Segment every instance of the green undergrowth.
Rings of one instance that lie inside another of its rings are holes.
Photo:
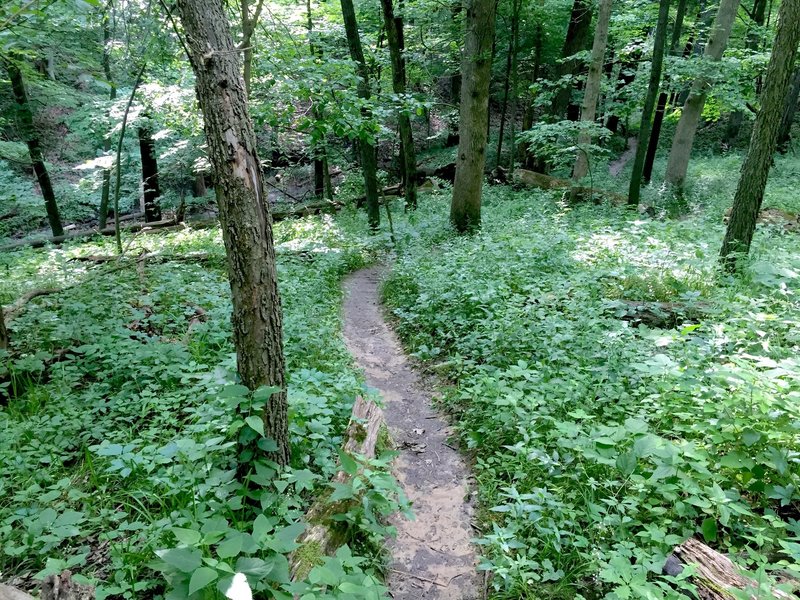
[[[406,345],[417,357],[456,383],[444,392],[443,405],[454,414],[462,442],[473,455],[480,500],[482,568],[491,572],[490,585],[494,599],[680,598],[685,583],[660,574],[666,557],[677,544],[694,535],[729,556],[766,586],[769,572],[781,568],[797,573],[800,556],[800,502],[798,464],[800,453],[800,303],[800,237],[777,226],[760,226],[751,258],[742,277],[725,276],[717,269],[717,255],[724,229],[718,210],[699,211],[682,220],[644,219],[621,208],[583,206],[567,210],[546,193],[489,187],[484,193],[483,228],[479,234],[460,238],[446,232],[446,192],[424,202],[414,219],[425,225],[403,239],[404,248],[382,290]],[[676,327],[649,328],[630,319],[631,303],[648,306],[655,312],[675,311]]]
[[[340,319],[341,277],[375,260],[385,238],[360,239],[346,232],[329,216],[281,222],[275,231],[283,307],[293,457],[291,467],[280,472],[273,463],[256,459],[246,479],[237,478],[236,439],[244,430],[256,437],[260,420],[245,418],[250,401],[235,377],[235,357],[230,336],[230,302],[219,230],[194,230],[124,239],[131,257],[144,251],[166,255],[208,254],[201,260],[131,262],[123,267],[75,260],[80,256],[114,253],[112,240],[40,250],[29,249],[0,256],[0,301],[7,306],[32,288],[56,286],[66,291],[36,298],[11,323],[12,355],[3,354],[4,399],[0,400],[0,580],[28,588],[45,575],[69,567],[79,580],[99,583],[97,598],[221,598],[238,571],[262,597],[381,598],[379,549],[387,532],[381,516],[395,511],[404,503],[383,458],[367,462],[337,454],[355,396],[368,393],[342,341]],[[287,556],[296,549],[305,511],[327,486],[339,463],[356,477],[332,490],[331,499],[348,509],[334,516],[349,543],[334,557],[320,559],[300,582],[291,585]]]

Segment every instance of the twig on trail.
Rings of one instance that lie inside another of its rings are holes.
[[[440,587],[445,588],[449,586],[449,581],[447,584],[443,584],[440,582],[435,580],[410,573],[401,570],[390,568],[389,571],[401,575],[423,581],[431,583]]]

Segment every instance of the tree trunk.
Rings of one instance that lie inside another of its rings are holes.
[[[767,0],[754,0],[752,12],[750,14],[754,27],[749,28],[745,37],[745,47],[754,52],[758,52],[764,39],[760,29],[764,26],[766,15]],[[731,113],[726,130],[726,139],[729,144],[733,144],[739,136],[741,126],[744,120],[744,112],[737,110]],[[756,84],[756,94],[760,93],[761,82],[760,77]]]
[[[403,23],[402,18],[395,15],[391,0],[381,0],[387,42],[389,49],[392,68],[392,78],[393,92],[402,99],[406,93],[406,82],[403,52]],[[406,109],[401,108],[398,114],[398,126],[400,134],[401,152],[400,151],[403,175],[406,209],[415,209],[417,205],[416,170],[416,158],[410,117]]]
[[[110,16],[109,12],[113,7],[113,0],[109,0],[102,17],[103,21],[103,40],[102,65],[106,81],[110,85],[109,98],[112,101],[116,99],[117,92],[110,65],[111,31],[109,25]],[[98,227],[103,230],[106,226],[107,222],[110,194],[111,172],[111,167],[103,169],[102,178],[101,198],[98,217]],[[107,156],[111,149],[111,137],[107,136],[104,141],[104,152]]]
[[[677,126],[669,156],[665,178],[666,183],[674,188],[678,195],[682,194],[695,135],[708,93],[713,81],[710,77],[702,75],[696,79],[686,100]],[[732,26],[737,14],[739,0],[721,0],[719,8],[708,43],[704,51],[704,60],[717,62],[721,60],[729,38]]]
[[[242,39],[240,46],[243,54],[243,74],[245,89],[248,98],[250,97],[251,87],[253,54],[252,40],[263,6],[263,0],[258,0],[254,14],[251,16],[248,0],[240,0],[241,17]]]
[[[504,139],[505,127],[510,89],[511,79],[513,44],[513,40],[509,40],[507,55],[506,59],[505,74],[503,93],[503,97],[501,105],[499,129],[498,140],[496,152],[496,161],[495,166],[498,167],[501,165],[501,156]]]
[[[581,116],[581,121],[589,126],[593,125],[595,120],[597,103],[600,95],[600,88],[612,6],[612,0],[600,0],[598,18],[593,43],[591,61],[587,78]],[[578,150],[572,178],[574,183],[578,183],[589,173],[589,162],[586,147],[591,144],[592,138],[589,129],[579,133],[578,144]],[[570,195],[571,202],[576,200],[574,187]]]
[[[470,0],[467,7],[465,46],[462,61],[463,82],[460,105],[460,135],[450,215],[451,222],[460,233],[480,228],[481,193],[487,141],[488,101],[491,72],[491,50],[494,38],[496,5],[494,0]]]
[[[666,91],[662,91],[659,96],[657,105],[653,121],[651,134],[648,145],[643,171],[643,180],[645,184],[650,184],[654,162],[657,152],[663,120],[668,102],[669,95]],[[675,23],[672,34],[669,53],[672,57],[677,55],[687,4],[687,0],[679,0],[676,16]],[[668,80],[668,76],[664,78]]]
[[[9,343],[9,338],[8,331],[5,324],[5,320],[2,306],[0,306],[0,349],[4,350],[8,349]]]
[[[640,197],[642,176],[645,156],[651,130],[653,113],[660,84],[670,5],[670,0],[660,0],[659,13],[654,39],[654,44],[649,83],[642,114],[635,157],[628,194],[628,205],[633,206],[638,206]]]
[[[268,207],[256,145],[256,137],[249,113],[243,79],[222,0],[178,0],[177,5],[185,31],[196,81],[197,95],[204,118],[209,155],[215,171],[215,186],[227,259],[233,306],[232,326],[239,373],[242,383],[252,391],[264,385],[279,388],[269,398],[263,413],[264,435],[276,444],[266,455],[280,464],[287,464],[290,457],[287,396],[285,386],[281,307],[278,289],[271,216]],[[246,463],[249,456],[246,449],[242,458]]]
[[[761,100],[761,107],[757,114],[751,137],[749,150],[742,167],[741,173],[720,255],[723,264],[728,271],[736,270],[738,256],[746,255],[749,251],[762,201],[773,156],[776,148],[779,130],[800,41],[800,0],[783,0],[779,10],[779,19],[774,46],[767,70]]]
[[[42,194],[44,198],[47,217],[54,237],[63,235],[63,229],[54,192],[48,171],[45,164],[40,142],[38,135],[34,128],[32,111],[29,103],[22,73],[18,66],[12,59],[3,57],[2,60],[10,79],[12,90],[17,106],[17,123],[20,131],[27,145],[33,168]]]
[[[618,80],[613,95],[615,99],[619,96],[623,89],[629,85],[635,80],[638,63],[641,57],[641,51],[637,50],[630,57],[621,64]],[[615,114],[611,114],[606,121],[605,127],[613,133],[619,133],[620,117]]]
[[[368,68],[364,56],[354,8],[353,0],[340,0],[348,45],[351,58],[356,64],[357,71],[360,78],[357,91],[359,98],[370,100],[370,92]],[[361,165],[365,184],[365,188],[368,222],[371,229],[378,229],[380,222],[380,209],[377,180],[377,158],[373,142],[360,139],[358,143],[361,157]],[[366,119],[371,116],[368,109],[364,108],[361,115]]]
[[[798,105],[798,99],[800,96],[800,68],[796,68],[795,72],[790,90],[787,97],[778,137],[778,149],[782,154],[787,152],[790,144],[792,127],[795,119]]]
[[[193,186],[193,197],[198,198],[205,197],[207,190],[204,173],[196,173]]]
[[[152,131],[149,126],[142,126],[137,129],[140,149],[144,203],[145,222],[161,221],[161,210],[159,201],[160,193],[158,166]]]
[[[516,153],[516,129],[518,105],[518,62],[520,13],[522,4],[521,0],[515,0],[513,7],[512,27],[511,78],[511,97],[509,110],[510,114],[510,139],[509,176],[513,176]]]
[[[542,50],[543,46],[543,30],[541,20],[538,20],[535,26],[534,35],[534,62],[530,80],[531,84],[535,84],[538,80],[540,75]],[[531,96],[527,101],[527,105],[524,112],[522,130],[527,132],[533,125],[535,114],[535,97]],[[523,161],[525,168],[532,169],[535,158],[526,146],[523,151]]]
[[[325,192],[325,171],[327,167],[325,145],[324,139],[315,142],[312,138],[311,149],[313,156],[314,184],[314,193],[317,198],[322,198]],[[310,55],[322,59],[322,51],[315,46],[313,39],[313,20],[312,15],[311,0],[306,0],[307,22],[307,30]],[[312,113],[316,122],[320,122],[323,118],[317,103],[315,102],[312,107]]]
[[[582,69],[581,61],[568,58],[588,48],[589,42],[589,35],[592,17],[592,3],[588,0],[574,0],[569,24],[562,52],[562,61],[556,66],[556,77],[557,81],[568,75],[577,75]],[[574,82],[567,85],[559,84],[559,88],[552,101],[551,110],[552,115],[558,120],[562,119],[566,114],[568,118],[572,115],[571,120],[577,120],[578,107],[572,104],[571,98]]]

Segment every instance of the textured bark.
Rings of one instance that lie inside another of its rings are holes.
[[[141,159],[145,222],[161,221],[161,210],[159,202],[160,192],[158,167],[154,141],[152,135],[152,130],[147,125],[137,128]]]
[[[17,123],[20,131],[28,148],[33,168],[45,203],[46,212],[50,227],[54,236],[63,235],[63,229],[53,187],[50,178],[45,162],[38,135],[34,127],[32,110],[28,98],[21,70],[13,60],[6,58],[2,59],[11,83],[12,90],[17,106]]]
[[[595,120],[597,103],[599,98],[602,73],[612,7],[612,0],[600,0],[598,18],[593,43],[591,60],[586,84],[581,116],[581,121],[588,124],[593,124]],[[587,131],[580,133],[578,140],[579,148],[574,166],[572,179],[576,184],[589,173],[589,162],[587,152],[581,149],[591,144],[591,134]],[[576,193],[573,189],[570,196],[571,201],[575,200]]]
[[[7,329],[5,324],[5,320],[2,307],[0,307],[0,349],[7,349],[9,345],[9,337]]]
[[[470,0],[467,5],[465,46],[462,61],[463,86],[461,92],[459,129],[460,133],[450,216],[451,222],[460,233],[480,228],[481,194],[486,154],[489,88],[491,73],[491,51],[494,37],[496,4],[494,0]]]
[[[116,100],[117,92],[110,64],[111,32],[109,25],[110,16],[110,12],[113,8],[113,0],[109,0],[103,14],[103,40],[102,65],[106,81],[110,87],[109,94],[110,101]],[[101,199],[98,217],[98,226],[101,230],[106,227],[107,223],[110,193],[111,173],[111,168],[103,169],[102,178]],[[111,149],[111,137],[107,136],[104,142],[103,150],[107,155]]]
[[[354,8],[353,0],[340,0],[348,45],[351,58],[356,64],[357,71],[360,78],[357,91],[359,97],[365,100],[370,100],[369,72],[364,56]],[[373,229],[377,229],[380,223],[380,209],[377,180],[377,159],[374,146],[371,141],[359,140],[358,144],[361,158],[361,166],[365,183],[366,202],[369,226]],[[364,108],[362,113],[367,119],[371,114]]]
[[[392,83],[394,93],[400,97],[404,96],[406,92],[406,81],[403,51],[404,42],[402,18],[395,15],[391,0],[381,0],[387,44],[389,48],[392,70]],[[404,109],[398,116],[398,125],[400,136],[401,150],[400,154],[403,174],[405,203],[407,209],[415,209],[417,205],[416,172],[416,158],[410,116]]]
[[[663,121],[669,97],[666,91],[662,91],[659,96],[654,117],[643,170],[643,180],[645,184],[650,183],[652,175],[653,166],[657,152]],[[669,54],[673,56],[677,55],[687,4],[687,0],[680,0],[677,9],[675,22],[672,33]],[[691,48],[691,42],[687,46],[687,50]],[[668,76],[664,79],[668,80]]]
[[[660,0],[659,13],[654,39],[654,44],[649,84],[641,119],[636,152],[628,194],[628,204],[632,206],[638,206],[640,197],[642,176],[646,151],[650,135],[652,123],[652,118],[660,85],[670,4],[670,0]]]
[[[791,138],[791,131],[795,118],[798,106],[798,100],[800,97],[800,68],[796,68],[795,72],[790,90],[787,97],[778,137],[778,149],[782,154],[788,151]]]
[[[681,195],[686,176],[694,139],[707,95],[714,81],[710,77],[702,75],[696,79],[686,100],[676,130],[669,155],[665,178],[667,184],[675,188],[676,192]],[[704,60],[716,62],[720,61],[729,39],[732,26],[738,10],[739,0],[721,0],[718,12],[713,25],[709,41],[704,50]]]
[[[768,66],[761,98],[761,107],[757,114],[751,137],[748,153],[744,161],[727,228],[720,254],[723,265],[730,271],[736,269],[738,256],[745,255],[749,252],[763,198],[769,172],[776,146],[782,117],[800,41],[800,0],[783,0],[779,10],[779,20],[774,47]]]
[[[222,0],[178,0],[177,5],[188,41],[191,62],[196,78],[197,95],[204,118],[209,154],[215,173],[215,185],[233,302],[232,325],[239,374],[244,385],[253,390],[261,386],[274,386],[279,389],[269,400],[263,414],[265,436],[275,441],[277,448],[267,455],[280,464],[287,464],[290,458],[287,399],[285,386],[281,307],[278,289],[271,220],[256,145],[256,137],[249,114],[243,78],[239,69],[238,53],[232,39]]]
[[[562,61],[556,68],[556,79],[559,80],[568,75],[577,75],[581,70],[582,66],[580,61],[568,58],[577,53],[587,49],[589,45],[592,14],[592,3],[588,0],[574,0],[569,24],[562,52]],[[578,107],[572,104],[571,99],[573,84],[561,86],[554,97],[551,108],[551,113],[558,121],[566,115],[571,120],[577,120],[578,112]]]
[[[204,174],[200,173],[196,173],[193,185],[193,196],[197,198],[205,197],[207,190]]]

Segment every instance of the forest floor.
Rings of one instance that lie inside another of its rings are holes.
[[[399,452],[393,471],[406,495],[412,503],[413,520],[399,515],[392,518],[398,536],[389,543],[391,559],[386,583],[394,600],[473,600],[480,597],[482,585],[475,569],[477,561],[475,550],[469,540],[474,537],[469,472],[464,460],[451,441],[452,430],[431,404],[432,390],[414,369],[382,314],[379,300],[380,266],[357,271],[345,281],[344,332],[347,346],[364,372],[369,386],[378,390],[384,401],[384,414],[394,444]]]

